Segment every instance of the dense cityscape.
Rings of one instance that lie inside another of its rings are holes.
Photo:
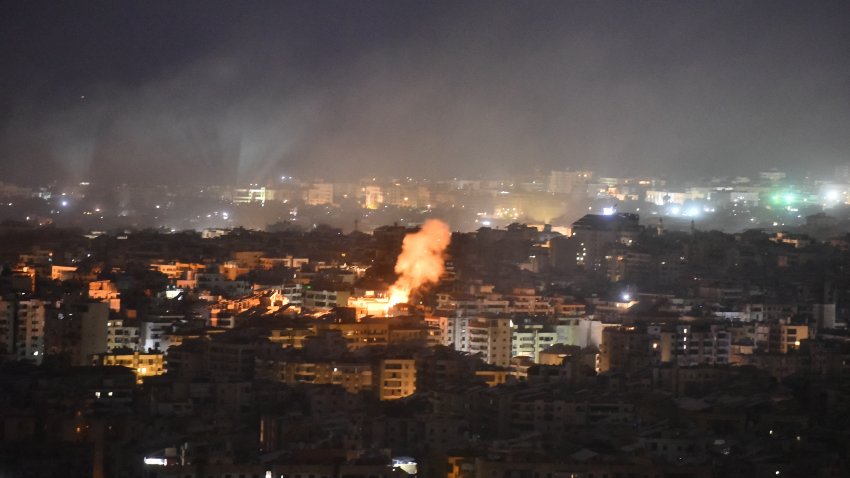
[[[835,180],[793,183],[776,171],[703,186],[675,187],[661,180],[599,178],[591,172],[554,171],[547,180],[406,182],[367,180],[356,185],[285,180],[286,186],[216,190],[214,218],[177,216],[195,196],[168,189],[128,189],[126,203],[105,202],[90,184],[64,188],[2,188],[10,209],[29,216],[0,223],[0,327],[3,464],[7,476],[289,477],[326,476],[572,477],[659,476],[843,476],[847,471],[850,286],[850,235],[846,223],[847,186]],[[260,229],[235,226],[244,213],[261,219],[266,211],[290,213]],[[739,230],[723,232],[701,226],[712,221],[739,224]],[[452,232],[440,217],[451,217],[475,230]],[[553,217],[534,216],[544,201],[552,202]],[[318,222],[322,210],[349,230]],[[170,227],[168,222],[209,226],[199,230]],[[377,226],[372,222],[399,216],[394,224]]]
[[[276,0],[12,1],[0,4],[0,478],[834,478],[850,476],[850,12],[846,0]]]

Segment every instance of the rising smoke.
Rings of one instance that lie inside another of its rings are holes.
[[[39,2],[16,2],[0,16],[0,167],[4,180],[40,185],[53,180],[140,184],[246,184],[284,175],[348,181],[352,171],[365,175],[432,177],[524,175],[533,169],[591,168],[606,175],[669,174],[691,179],[696,174],[744,174],[771,167],[793,170],[826,169],[847,161],[850,150],[850,87],[846,46],[850,37],[850,10],[843,1],[591,2],[334,2],[218,2],[102,2],[45,9]]]
[[[451,240],[451,233],[448,225],[440,220],[431,219],[426,221],[418,232],[407,234],[403,241],[402,249],[395,266],[395,272],[399,275],[398,279],[389,290],[390,306],[401,303],[407,303],[411,294],[424,287],[437,282],[444,270],[445,251]]]

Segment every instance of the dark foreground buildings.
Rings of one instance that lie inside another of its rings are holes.
[[[0,476],[54,477],[261,478],[377,477],[556,478],[848,476],[850,337],[846,328],[850,311],[850,241],[843,235],[822,240],[782,233],[670,232],[630,214],[580,218],[568,236],[519,224],[453,236],[441,282],[412,296],[411,305],[389,307],[383,294],[394,279],[392,267],[407,229],[392,225],[364,235],[323,227],[263,232],[235,229],[204,238],[200,234],[145,231],[93,234],[43,227],[0,226]]]

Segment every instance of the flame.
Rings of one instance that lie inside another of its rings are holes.
[[[424,286],[438,281],[444,270],[445,251],[451,239],[451,233],[447,224],[438,220],[428,219],[418,232],[407,234],[403,240],[402,249],[395,266],[395,271],[399,276],[397,281],[390,288],[388,292],[390,307],[399,303],[408,303],[411,293]]]

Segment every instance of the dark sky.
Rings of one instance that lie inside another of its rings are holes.
[[[518,1],[514,2],[360,1],[103,1],[44,2],[20,0],[0,4],[0,181],[39,183],[50,179],[135,182],[248,182],[289,174],[342,179],[370,175],[487,176],[548,169],[591,167],[607,174],[651,174],[683,178],[706,175],[746,174],[774,167],[797,173],[827,174],[836,164],[850,162],[850,4],[846,1]]]

